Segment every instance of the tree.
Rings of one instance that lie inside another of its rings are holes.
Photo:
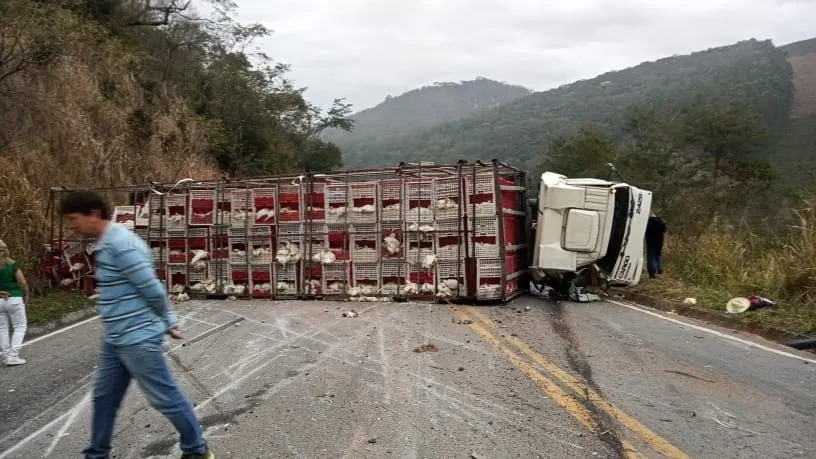
[[[563,174],[567,176],[575,176],[588,177],[597,176],[603,172],[605,164],[615,161],[618,155],[618,147],[615,141],[606,132],[595,127],[581,127],[574,136],[558,136],[551,140],[542,167],[546,170]]]

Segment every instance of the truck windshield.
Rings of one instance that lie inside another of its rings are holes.
[[[617,260],[624,245],[624,241],[628,233],[629,221],[631,217],[631,189],[627,186],[615,188],[615,199],[613,215],[613,219],[607,251],[605,256],[596,263],[601,269],[607,272],[612,272],[616,264]]]

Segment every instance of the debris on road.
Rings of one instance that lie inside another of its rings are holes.
[[[434,344],[430,343],[426,343],[415,349],[414,350],[415,353],[430,352],[436,352],[439,350],[438,349]]]
[[[351,318],[355,318],[359,316],[358,312],[353,309],[350,310],[342,313],[342,317]]]
[[[683,305],[688,306],[695,306],[697,303],[696,298],[691,297],[689,298],[685,298],[683,302]]]

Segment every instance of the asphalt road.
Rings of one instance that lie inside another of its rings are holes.
[[[477,307],[419,304],[308,302],[188,302],[176,307],[185,329],[185,340],[166,343],[175,375],[195,404],[213,450],[221,458],[321,457],[342,458],[394,457],[417,458],[647,457],[758,458],[816,457],[816,361],[813,355],[786,349],[747,335],[720,330],[701,330],[698,322],[679,323],[616,304],[554,304],[525,296],[506,306]],[[89,390],[97,355],[100,323],[94,320],[32,342],[24,347],[25,367],[0,367],[0,458],[77,458],[89,434]],[[148,405],[136,386],[132,386],[117,420],[114,443],[116,458],[178,457],[177,437],[170,423]],[[358,318],[343,318],[340,313],[351,307],[361,312]],[[436,347],[425,352],[414,352],[425,343]]]

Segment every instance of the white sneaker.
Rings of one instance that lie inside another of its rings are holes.
[[[26,363],[26,360],[21,358],[18,356],[7,356],[5,359],[5,363],[7,366],[11,366],[22,365]]]

